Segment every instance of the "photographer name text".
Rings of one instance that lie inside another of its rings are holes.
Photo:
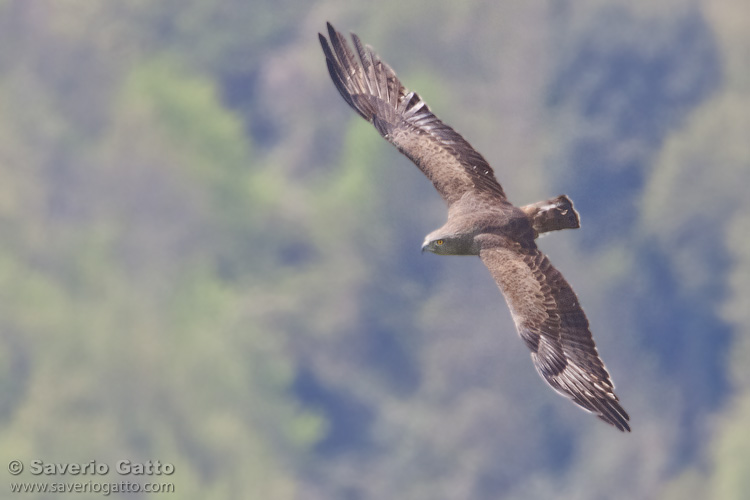
[[[111,469],[120,475],[132,475],[136,476],[147,475],[172,475],[176,469],[173,464],[157,460],[142,462],[136,462],[128,460],[118,460],[112,468],[106,463],[94,460],[84,463],[47,463],[42,460],[35,459],[28,462],[27,471],[33,475],[56,476],[68,475],[72,476],[85,475],[108,475]],[[14,475],[21,471],[11,471]]]

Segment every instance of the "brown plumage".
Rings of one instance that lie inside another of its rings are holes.
[[[401,84],[394,71],[352,33],[355,51],[350,50],[347,40],[328,23],[329,42],[323,34],[319,35],[331,78],[345,101],[365,119],[373,124],[380,134],[414,162],[431,181],[448,206],[448,219],[444,226],[427,235],[422,249],[445,255],[478,255],[489,270],[506,299],[519,334],[532,352],[531,357],[537,370],[547,383],[585,409],[622,431],[630,431],[628,415],[619,402],[609,375],[598,353],[585,315],[575,294],[562,275],[536,246],[535,239],[544,232],[579,227],[578,215],[567,195],[518,208],[510,203],[487,161],[462,137],[436,117],[417,94],[409,91]]]

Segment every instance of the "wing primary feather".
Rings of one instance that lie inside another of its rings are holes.
[[[351,36],[362,67],[363,75],[362,79],[368,93],[372,95],[380,97],[380,93],[377,87],[377,80],[375,76],[373,60],[370,53],[366,51],[361,41],[357,35],[352,33]]]
[[[319,39],[324,52],[329,73],[334,84],[338,91],[346,102],[365,119],[369,120],[369,118],[357,107],[353,101],[351,93],[348,90],[346,83],[347,77],[344,73],[343,68],[340,64],[336,64],[336,59],[326,38],[321,34],[319,34]]]
[[[332,25],[329,23],[327,24],[330,40],[337,58],[347,77],[347,82],[351,82],[357,89],[359,93],[363,93],[367,90],[363,85],[363,78],[357,78],[358,67],[354,59],[354,55],[348,46],[342,35],[334,29]]]
[[[367,52],[373,60],[373,79],[378,90],[378,96],[391,107],[394,103],[391,101],[388,84],[388,73],[382,62],[370,46],[367,46]]]

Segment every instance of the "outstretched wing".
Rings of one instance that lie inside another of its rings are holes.
[[[350,48],[345,38],[327,23],[330,44],[323,34],[319,35],[331,78],[345,101],[364,118],[374,124],[379,133],[411,159],[430,180],[449,206],[469,190],[477,190],[494,198],[499,202],[507,201],[501,185],[496,180],[492,169],[486,161],[465,139],[435,116],[417,94],[409,91],[401,84],[394,71],[376,55],[369,46],[363,46],[359,38],[352,34],[356,55]]]
[[[505,239],[502,244],[481,250],[480,257],[491,273],[505,297],[520,335],[532,352],[531,357],[538,372],[555,390],[571,399],[580,406],[622,431],[630,431],[629,417],[614,393],[614,385],[598,353],[590,331],[588,321],[575,294],[560,272],[552,266],[547,257],[536,248],[524,247]]]

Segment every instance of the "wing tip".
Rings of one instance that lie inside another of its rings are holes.
[[[616,428],[622,432],[631,432],[631,428],[629,423],[630,419],[629,415],[619,402],[619,400],[612,390],[608,390],[604,392],[595,392],[585,399],[579,399],[580,395],[568,394],[576,404],[593,413],[600,419]]]
[[[629,415],[619,403],[615,396],[614,400],[607,401],[606,407],[609,410],[606,414],[600,413],[596,416],[613,426],[622,432],[631,432],[631,428],[629,423],[630,419]]]
[[[324,51],[328,46],[328,41],[326,37],[321,33],[319,31],[318,35],[319,37],[319,41],[324,48]]]
[[[326,25],[329,36],[330,37],[334,37],[337,33],[335,29],[331,23],[329,22],[331,21],[326,21]]]
[[[607,423],[611,425],[620,431],[630,433],[631,429],[628,419],[623,418],[617,419],[611,419],[604,415],[598,414],[597,416],[602,420]]]

